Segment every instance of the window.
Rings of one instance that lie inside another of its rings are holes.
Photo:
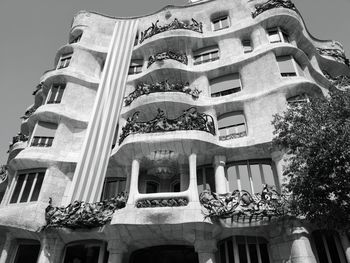
[[[151,181],[147,181],[146,184],[146,193],[158,193],[159,191],[159,184],[157,182]]]
[[[346,262],[344,252],[342,247],[337,233],[335,232],[318,230],[313,232],[312,235],[315,245],[319,262],[322,263],[339,263]]]
[[[180,192],[181,187],[180,186],[180,182],[177,180],[171,183],[171,191],[174,192]]]
[[[57,124],[46,122],[39,121],[36,125],[34,131],[34,135],[31,141],[31,146],[42,147],[51,147],[52,145],[56,129],[57,129]]]
[[[126,178],[110,177],[105,179],[102,195],[102,200],[111,199],[111,198],[116,196],[120,193],[124,191],[125,191],[126,185]]]
[[[249,192],[253,194],[256,193],[260,193],[263,189],[263,184],[266,184],[270,186],[274,186],[278,187],[278,179],[271,160],[247,160],[229,163],[226,165],[227,171],[227,176],[229,184],[229,189],[231,192],[235,190],[244,190]]]
[[[285,31],[278,27],[274,28],[271,28],[267,30],[270,43],[277,43],[279,42],[290,43],[289,37],[287,33]]]
[[[53,84],[50,91],[47,102],[47,104],[56,104],[60,103],[65,89],[66,84]]]
[[[65,250],[64,263],[100,263],[107,262],[108,254],[105,244],[102,243],[97,241],[96,242],[90,241],[86,241],[86,243],[74,244],[68,245]]]
[[[219,58],[219,51],[218,47],[211,47],[203,49],[194,52],[194,65],[196,65],[212,61],[218,60]]]
[[[137,32],[135,38],[134,42],[134,46],[136,46],[138,44],[139,38],[139,32]]]
[[[249,53],[253,51],[252,45],[251,44],[251,40],[242,40],[242,44],[244,52],[245,53]]]
[[[233,74],[227,75],[214,79],[210,81],[211,97],[216,97],[223,96],[235,93],[241,91],[241,85],[239,73],[235,73]]]
[[[81,32],[80,35],[79,33],[76,37],[75,35],[70,42],[70,44],[77,43],[81,40],[82,34]]]
[[[142,60],[135,60],[131,61],[128,73],[130,75],[137,74],[142,72],[143,62]]]
[[[20,263],[24,262],[29,263],[35,263],[37,262],[40,250],[40,244],[38,241],[30,240],[19,240],[15,259],[13,262],[16,263]]]
[[[227,28],[231,25],[229,25],[229,20],[228,16],[225,16],[215,19],[212,20],[212,27],[213,31],[215,31]]]
[[[281,76],[284,77],[303,76],[303,71],[300,66],[294,59],[293,57],[288,55],[289,56],[280,56],[276,57],[277,61],[280,71]]]
[[[295,95],[297,96],[290,97],[287,99],[287,103],[292,106],[293,105],[297,105],[301,103],[306,103],[310,101],[308,95],[304,93],[303,94]]]
[[[35,172],[18,172],[16,178],[15,176],[14,182],[12,187],[13,191],[10,199],[10,203],[17,203],[30,202],[37,201],[39,196],[44,177],[45,171],[40,170]]]
[[[61,56],[59,61],[57,65],[57,69],[60,69],[68,67],[70,63],[72,56],[73,53],[68,53],[70,54],[66,54]]]
[[[242,137],[247,135],[245,120],[244,116],[242,113],[232,112],[231,113],[227,113],[220,116],[218,118],[219,140],[228,140],[230,139]]]
[[[208,165],[201,167],[197,168],[197,184],[198,192],[200,193],[204,191],[205,190],[209,190],[215,192],[215,183],[214,168],[211,166],[213,165]]]
[[[229,263],[233,262],[238,263],[248,263],[246,262],[255,263],[269,263],[269,256],[267,243],[266,239],[261,237],[239,236],[231,237],[219,242],[218,245],[219,263]]]

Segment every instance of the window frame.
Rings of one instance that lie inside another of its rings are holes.
[[[211,46],[213,47],[209,47],[197,50],[194,52],[193,53],[193,65],[198,65],[206,63],[215,61],[220,59],[220,50],[218,46]],[[204,60],[204,58],[207,54],[209,57],[208,59]],[[197,58],[201,58],[200,61],[196,61]],[[218,55],[214,57],[213,54],[217,54]]]
[[[313,231],[311,235],[316,259],[319,261],[320,256],[316,242],[317,237],[321,237],[320,242],[321,240],[324,251],[326,255],[326,259],[327,263],[335,263],[332,261],[332,257],[326,235],[330,236],[331,237],[337,251],[337,256],[340,262],[346,262],[345,252],[344,249],[341,244],[340,238],[338,233],[334,231],[320,230],[315,230],[317,231]]]
[[[100,247],[98,261],[98,263],[103,263],[107,261],[106,258],[109,254],[106,248],[107,244],[105,242],[98,240],[79,240],[81,241],[76,241],[69,243],[65,245],[64,250],[62,262],[63,263],[65,262],[67,252],[67,248],[82,245],[92,246],[96,246]]]
[[[240,72],[236,72],[229,74],[220,76],[216,78],[209,80],[210,97],[215,98],[230,95],[236,93],[237,93],[243,90],[243,84],[242,86],[241,76]],[[223,91],[212,93],[212,87],[215,83],[212,84],[212,82],[214,82],[221,78],[221,79],[226,77],[230,75],[234,75],[236,74],[238,75],[239,85],[240,83],[239,87],[236,87],[228,89]]]
[[[15,250],[13,255],[12,262],[10,259],[10,262],[16,263],[17,256],[19,249],[21,245],[38,245],[39,247],[39,249],[37,257],[37,262],[38,260],[40,255],[40,251],[42,247],[41,243],[37,240],[31,239],[16,239],[15,244]]]
[[[70,64],[73,56],[73,52],[69,52],[71,53],[66,53],[61,55],[56,67],[56,70],[63,69],[63,68],[67,68]],[[62,66],[62,62],[64,62],[63,64]]]
[[[9,205],[17,205],[22,203],[25,204],[29,203],[38,202],[39,199],[40,201],[40,196],[42,188],[46,175],[47,169],[45,168],[37,168],[39,169],[24,170],[20,171],[16,171],[15,175],[10,185],[8,199],[6,203]],[[32,183],[32,185],[26,201],[21,202],[21,200],[28,178],[29,174],[33,174],[31,173],[35,173],[35,177]],[[16,202],[11,202],[18,180],[21,175],[25,175],[25,177],[18,195]],[[36,200],[31,201],[33,194],[35,188],[38,181],[39,174],[43,174],[43,178],[40,187],[38,196]]]
[[[203,191],[208,190],[215,192],[216,191],[215,178],[215,172],[214,168],[212,164],[205,164],[207,165],[202,165],[197,167],[196,171],[197,181],[197,190],[198,188],[198,183],[202,183],[203,189]],[[211,187],[210,182],[210,181],[207,177],[207,169],[212,169],[212,171],[214,175],[214,177],[212,181],[213,185]],[[201,170],[202,180],[202,182],[199,182],[198,177],[198,170]],[[207,187],[208,185],[209,187],[209,188]]]
[[[231,25],[229,17],[229,15],[223,15],[216,18],[212,19],[211,20],[211,25],[212,31],[219,31],[230,27]],[[223,27],[222,22],[226,19],[227,21],[227,26]],[[215,29],[215,23],[218,22],[219,22],[219,28],[217,29]]]
[[[299,66],[301,71],[303,71],[302,70],[301,66],[297,63],[296,59],[291,55],[282,55],[280,56],[276,56],[276,61],[279,69],[280,75],[282,78],[293,77],[303,77],[303,75],[301,75],[298,69]],[[292,62],[293,66],[295,72],[292,72],[282,73],[281,70],[279,63],[278,58],[282,58],[280,57],[289,57]]]
[[[291,42],[289,34],[283,29],[280,27],[278,26],[276,27],[269,28],[265,31],[267,31],[267,33],[269,41],[270,44],[281,43],[289,43]],[[279,41],[271,41],[270,37],[271,37],[270,31],[277,31],[277,35],[279,36]]]
[[[251,39],[242,39],[241,43],[242,43],[244,53],[247,54],[245,53],[249,53],[253,52],[254,48],[253,48]],[[248,49],[247,51],[246,47],[250,47],[249,51]],[[245,43],[246,43],[249,42],[249,45],[245,45]]]
[[[48,147],[52,147],[56,132],[58,128],[58,124],[56,123],[52,123],[51,121],[51,124],[55,124],[57,125],[55,133],[53,137],[41,136],[35,136],[36,130],[37,132],[38,125],[40,121],[38,121],[35,125],[29,141],[28,142],[28,146],[31,147],[43,147],[47,148]],[[45,145],[32,145],[35,138],[39,138],[39,140],[44,139],[45,142],[47,139],[49,143],[50,141],[48,140],[52,139],[51,142],[51,144],[49,145],[43,144]]]
[[[244,123],[245,131],[246,135],[241,137],[245,137],[248,136],[248,128],[246,118],[244,112],[236,111],[238,112],[228,112],[224,113],[217,117],[218,126],[218,130],[219,140],[222,140],[219,138],[223,137],[236,134],[239,134],[239,132],[231,133],[229,133],[225,135],[220,135],[220,130],[225,130],[229,131],[228,129],[230,128],[242,126],[242,123],[234,124],[229,126],[219,127],[219,123],[220,117],[225,118],[221,116],[229,117],[242,115],[244,119]],[[231,113],[233,114],[230,114]]]
[[[121,187],[121,182],[124,181],[125,183],[125,187],[124,192],[125,190],[126,192],[126,181],[127,181],[125,177],[106,177],[104,181],[103,187],[101,195],[101,201],[108,199],[110,199],[104,197],[106,193],[105,194],[107,184],[110,183],[117,182],[117,188],[116,190],[117,194],[118,194],[124,191],[118,191]]]
[[[45,104],[60,104],[62,101],[62,97],[63,99],[64,92],[66,88],[66,83],[61,83],[63,84],[58,83],[54,83],[52,84],[46,99]],[[53,92],[53,88],[55,88],[58,87],[57,93],[56,93],[52,102],[49,102]],[[58,102],[57,98],[58,100],[60,90],[63,90],[62,93],[61,99]]]
[[[143,69],[143,63],[144,65],[143,61],[139,60],[132,60],[130,63],[128,71],[128,75],[133,75],[142,73]],[[134,64],[136,65],[131,65]]]

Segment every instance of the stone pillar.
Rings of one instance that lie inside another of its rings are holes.
[[[198,240],[200,241],[195,241],[195,250],[198,254],[199,263],[216,263],[215,254],[215,253],[217,250],[216,241],[214,240]]]
[[[225,167],[226,157],[224,156],[214,156],[214,167],[215,179],[215,183],[216,193],[221,194],[226,194],[227,192],[227,182],[225,174]]]
[[[309,234],[307,230],[303,227],[293,227],[291,233],[292,240],[291,241],[291,263],[316,263],[317,261],[311,247],[311,244],[309,238]]]
[[[125,243],[118,239],[110,239],[112,240],[108,240],[108,244],[107,248],[109,252],[108,263],[122,263],[124,253],[127,252],[127,247]]]
[[[345,233],[341,233],[339,234],[340,238],[341,244],[345,254],[347,262],[350,263],[350,241],[346,234]]]
[[[41,247],[37,263],[60,263],[62,260],[64,249],[64,244],[60,237],[56,234],[52,233],[45,233],[42,239],[41,240]]]
[[[196,157],[197,157],[196,153],[193,153],[189,155],[189,180],[190,202],[199,202],[199,198],[197,184],[197,177],[196,170],[197,172]]]
[[[134,159],[132,162],[131,173],[130,185],[129,192],[128,200],[127,204],[129,205],[133,205],[135,200],[135,195],[137,195],[139,193],[138,188],[139,172],[140,166],[140,162],[138,159]]]
[[[11,250],[14,244],[14,237],[9,233],[7,233],[6,236],[6,238],[3,246],[2,249],[0,257],[0,263],[5,263],[9,262],[10,258]]]

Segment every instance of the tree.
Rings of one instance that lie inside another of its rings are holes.
[[[286,152],[286,163],[283,174],[289,179],[285,186],[286,190],[291,193],[291,204],[292,214],[304,217],[309,221],[323,228],[346,230],[350,230],[350,90],[344,91],[332,89],[327,97],[317,98],[311,98],[309,102],[290,105],[284,113],[275,115],[272,123],[275,128],[273,144]]]

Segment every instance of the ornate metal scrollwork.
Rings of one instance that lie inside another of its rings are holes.
[[[7,165],[1,165],[0,168],[0,184],[4,182],[5,180],[6,182],[7,176]]]
[[[135,87],[137,88],[126,97],[124,98],[125,103],[125,107],[131,104],[135,99],[143,95],[147,95],[151,93],[162,92],[182,92],[191,95],[193,99],[197,99],[198,98],[201,91],[200,91],[195,87],[190,87],[189,83],[188,82],[184,84],[179,82],[180,83],[170,83],[166,80],[167,81],[157,82],[153,84],[141,83],[140,83]]]
[[[36,95],[38,92],[44,88],[48,88],[47,87],[44,83],[45,82],[41,82],[35,87],[37,88],[33,91],[32,95]]]
[[[238,138],[242,137],[247,136],[247,135],[246,131],[243,131],[243,132],[231,134],[223,136],[221,136],[220,135],[219,140],[229,140]]]
[[[323,71],[323,73],[327,79],[331,82],[332,85],[341,90],[343,90],[347,88],[350,88],[350,77],[345,75],[340,75],[336,77],[333,77],[325,71]]]
[[[175,198],[159,199],[152,199],[140,200],[136,202],[136,207],[139,208],[145,208],[164,207],[172,207],[187,206],[188,204],[188,200],[185,198],[181,198],[173,197]]]
[[[297,9],[295,5],[293,4],[291,0],[270,0],[266,2],[261,4],[256,4],[255,7],[256,11],[252,12],[252,17],[254,18],[266,11],[271,9],[278,8],[283,7],[281,8],[286,8],[290,9],[294,11],[297,11]]]
[[[168,119],[166,116],[165,111],[158,109],[158,113],[154,119],[146,122],[137,122],[139,112],[135,112],[132,116],[127,119],[126,125],[122,128],[122,132],[119,140],[119,144],[121,144],[125,138],[131,134],[142,133],[147,133],[164,132],[180,130],[198,130],[207,132],[215,135],[215,129],[214,122],[212,116],[208,115],[204,113],[199,113],[195,107],[191,107],[183,112],[183,114],[178,117],[174,119]]]
[[[46,209],[45,214],[46,224],[45,228],[50,227],[64,227],[73,229],[82,228],[90,228],[102,226],[109,222],[112,218],[114,212],[117,210],[125,207],[127,198],[127,193],[121,193],[116,196],[110,199],[94,203],[86,203],[82,201],[76,201],[66,207],[52,207],[52,200],[49,201],[49,205]]]
[[[186,54],[184,52],[183,54],[174,52],[172,51],[164,51],[166,52],[159,53],[154,56],[150,56],[148,60],[147,68],[151,66],[154,62],[159,61],[167,60],[168,59],[172,59],[180,62],[186,65],[188,64],[188,59]]]
[[[27,119],[36,111],[37,107],[33,106],[31,108],[27,110],[21,118],[21,119],[25,120]]]
[[[159,20],[158,20],[154,23],[147,29],[143,32],[141,32],[140,43],[140,44],[145,40],[155,35],[163,32],[172,30],[181,29],[191,30],[199,33],[203,33],[202,26],[202,22],[198,23],[197,21],[192,18],[192,23],[190,24],[185,22],[179,21],[176,17],[173,22],[170,23],[163,26],[158,26],[158,24]]]
[[[12,148],[14,144],[21,141],[24,142],[28,141],[29,138],[30,137],[21,133],[18,133],[18,135],[13,137],[12,142],[9,146],[9,150],[8,152],[9,152],[11,148]]]
[[[350,62],[347,58],[344,52],[338,49],[330,49],[320,48],[316,48],[319,54],[323,56],[329,56],[333,57],[336,61],[340,62],[350,67]]]
[[[224,219],[231,218],[232,221],[245,222],[260,221],[266,219],[271,220],[272,218],[276,218],[288,215],[287,200],[285,196],[279,193],[270,186],[264,185],[262,192],[257,194],[250,194],[249,192],[242,190],[243,191],[236,190],[231,193],[221,195],[210,191],[205,191],[200,194],[200,202],[207,210],[205,216],[214,219]]]

